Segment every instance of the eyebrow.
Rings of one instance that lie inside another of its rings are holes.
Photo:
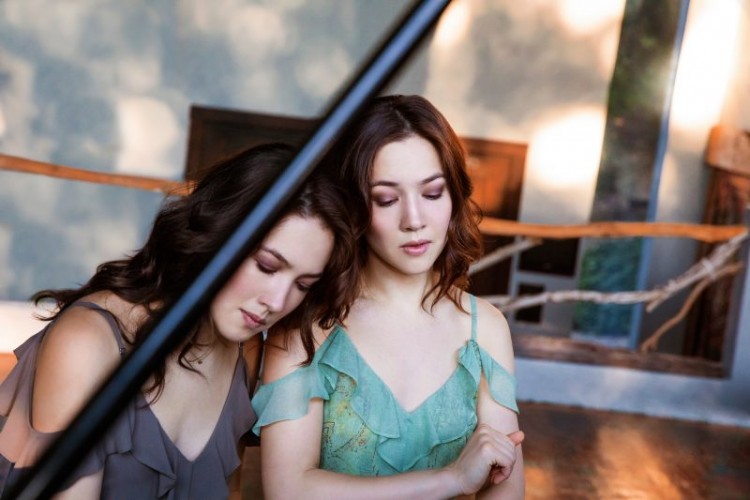
[[[269,253],[281,262],[287,267],[292,267],[288,260],[280,253],[278,251],[268,247],[261,246],[259,250]],[[320,278],[322,275],[322,273],[312,274],[314,273],[308,273],[299,276],[305,278]]]
[[[398,183],[391,181],[383,180],[379,180],[381,181],[376,181],[370,184],[371,188],[376,186],[397,187]],[[443,173],[439,173],[426,178],[419,183],[420,185],[424,185],[428,184],[437,179],[445,177]]]

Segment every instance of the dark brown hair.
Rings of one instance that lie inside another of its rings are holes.
[[[244,151],[215,165],[188,196],[168,199],[157,215],[146,244],[130,257],[101,264],[87,283],[78,289],[44,290],[34,294],[33,300],[54,299],[59,310],[46,320],[54,319],[76,300],[98,291],[111,291],[127,302],[145,307],[148,317],[134,333],[133,344],[139,343],[149,332],[163,310],[184,292],[272,184],[293,156],[293,148],[283,144],[265,144]],[[310,361],[314,352],[312,328],[315,323],[328,328],[345,317],[356,286],[347,271],[354,257],[354,238],[344,196],[335,183],[323,175],[315,173],[308,179],[295,197],[287,204],[282,218],[291,215],[320,218],[333,234],[335,240],[331,257],[322,276],[310,290],[300,306],[284,319],[285,325],[299,329]],[[194,369],[184,356],[196,343],[195,339],[200,324],[210,321],[208,310],[180,348],[179,364],[188,369]],[[163,387],[166,364],[163,360],[153,374],[153,383],[147,390],[156,390],[158,395]]]
[[[374,99],[356,123],[338,143],[331,155],[331,162],[341,164],[340,176],[342,184],[354,187],[348,191],[359,243],[357,265],[360,269],[365,265],[368,255],[367,243],[363,236],[371,222],[371,211],[370,184],[374,160],[380,149],[387,144],[418,136],[430,142],[438,154],[452,202],[452,212],[447,234],[447,244],[432,268],[439,277],[436,284],[425,294],[424,301],[435,292],[433,306],[443,297],[447,297],[463,310],[456,295],[450,292],[453,286],[464,289],[468,286],[468,266],[481,255],[482,246],[478,223],[481,218],[481,210],[470,198],[472,187],[466,168],[465,155],[459,139],[445,117],[427,100],[420,96],[391,95]]]

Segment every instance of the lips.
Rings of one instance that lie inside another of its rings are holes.
[[[241,310],[244,322],[249,328],[253,329],[265,326],[266,322],[264,318],[255,314],[248,312],[244,310]]]
[[[420,256],[424,254],[428,249],[430,245],[430,240],[418,240],[416,241],[411,241],[401,246],[401,247],[405,253],[411,256]]]

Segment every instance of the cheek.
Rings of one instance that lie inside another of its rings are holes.
[[[451,221],[453,214],[452,206],[449,202],[445,211],[444,218],[444,223],[446,227],[448,227]]]
[[[446,196],[444,202],[441,198],[441,203],[436,204],[428,213],[430,213],[436,226],[447,230],[448,226],[449,226],[452,214],[452,203],[450,197]]]
[[[306,295],[299,291],[295,289],[290,291],[286,298],[285,303],[285,308],[283,312],[284,316],[290,313],[300,305],[304,299]]]
[[[217,301],[224,302],[234,300],[241,300],[255,293],[259,287],[263,285],[263,281],[267,276],[255,271],[256,267],[253,261],[242,264],[235,273],[230,278],[225,285],[217,295]]]
[[[367,231],[367,240],[373,242],[381,241],[387,238],[392,224],[388,216],[380,210],[375,210],[372,215],[370,224]]]

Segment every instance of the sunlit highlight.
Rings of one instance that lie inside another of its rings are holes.
[[[595,1],[587,0],[561,0],[555,3],[559,10],[559,15],[562,23],[572,32],[580,35],[592,33],[606,27],[614,22],[618,22],[622,17],[625,6],[625,0],[599,0]]]
[[[597,174],[600,158],[605,119],[604,110],[592,108],[577,108],[568,112],[557,116],[546,123],[540,125],[531,141],[528,163],[532,166],[533,183],[558,189],[590,185]]]
[[[120,100],[117,104],[117,115],[121,146],[116,163],[116,169],[121,172],[158,177],[171,177],[175,174],[170,169],[169,153],[179,138],[179,125],[176,117],[169,107],[162,102],[151,98],[128,98]]]
[[[668,151],[663,160],[660,180],[659,193],[658,195],[660,210],[665,213],[675,213],[681,206],[684,202],[684,191],[680,189],[681,183],[681,179],[679,175],[680,169],[673,155]]]
[[[705,2],[695,4],[697,11],[691,14],[680,57],[672,105],[671,117],[672,125],[684,129],[704,129],[718,122],[737,60],[736,56],[739,18],[741,18],[740,2]]]
[[[592,498],[607,496],[621,498],[647,498],[649,492],[658,491],[661,498],[683,498],[682,492],[675,484],[667,469],[660,459],[664,455],[653,448],[659,444],[648,440],[634,430],[623,426],[599,428],[596,434],[596,456],[604,458],[591,466],[597,470],[591,474]],[[618,453],[610,453],[614,449],[618,449]]]
[[[455,46],[458,42],[464,38],[468,32],[471,23],[472,13],[468,2],[458,2],[452,4],[441,17],[436,29],[434,41],[435,45],[440,48],[447,48]]]
[[[1,106],[0,109],[0,138],[2,138],[5,134],[7,127],[5,117]]]
[[[597,44],[598,64],[597,66],[599,74],[608,81],[611,79],[616,62],[617,53],[619,46],[620,30],[612,29],[606,31],[599,36],[599,40]]]

